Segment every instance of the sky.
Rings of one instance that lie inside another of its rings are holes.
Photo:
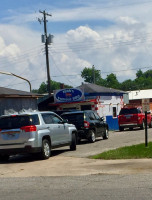
[[[53,16],[47,16],[47,33],[53,35],[53,43],[49,45],[49,54],[50,76],[52,80],[76,87],[80,85],[85,80],[81,78],[81,73],[85,67],[90,68],[94,65],[96,70],[100,70],[101,78],[106,78],[108,74],[113,73],[117,76],[117,79],[121,82],[127,79],[135,79],[137,70],[141,69],[143,72],[152,68],[152,0],[88,0],[8,0],[1,0],[0,12],[0,87],[10,88],[25,91],[29,91],[29,86],[27,82],[14,76],[3,74],[1,72],[10,73],[20,76],[30,81],[33,89],[38,89],[42,83],[47,81],[46,61],[44,43],[41,42],[41,35],[44,34],[44,26],[43,22],[39,23],[38,19],[42,20],[43,16],[39,11],[45,11]]]

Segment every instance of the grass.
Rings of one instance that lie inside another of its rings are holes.
[[[140,144],[131,146],[127,146],[119,148],[114,150],[110,150],[93,156],[91,156],[91,158],[96,159],[103,159],[107,160],[114,159],[133,159],[148,158],[152,158],[152,142],[149,142],[148,145],[148,147],[145,147],[145,144]]]

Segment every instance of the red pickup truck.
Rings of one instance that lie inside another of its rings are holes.
[[[125,129],[123,128],[129,128],[131,130],[135,127],[141,127],[139,128],[144,129],[145,127],[145,113],[143,113],[141,108],[139,107],[131,107],[125,108],[126,107],[122,108],[119,114],[118,119],[119,126],[119,130],[122,131]],[[152,120],[151,113],[148,113],[147,116],[147,124],[151,129],[152,125]]]

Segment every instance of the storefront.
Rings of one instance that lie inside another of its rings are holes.
[[[76,110],[93,110],[99,114],[99,116],[104,117],[107,122],[109,126],[110,130],[118,130],[118,115],[120,111],[120,110],[124,105],[124,95],[128,95],[124,92],[119,90],[108,88],[93,84],[82,84],[82,85],[76,88],[65,89],[59,90],[54,91],[54,103],[49,103],[48,106],[56,108],[57,111]]]

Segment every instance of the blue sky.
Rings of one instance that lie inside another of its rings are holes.
[[[53,17],[47,17],[48,21],[47,25],[49,33],[54,35],[53,43],[49,47],[50,73],[52,80],[59,81],[73,86],[74,87],[79,86],[83,80],[80,75],[84,67],[92,67],[93,64],[96,69],[100,70],[102,78],[106,78],[107,74],[112,72],[115,73],[119,81],[135,78],[136,69],[146,70],[151,69],[152,63],[152,24],[151,20],[152,16],[152,0],[93,0],[58,0],[54,1],[46,0],[41,1],[37,0],[2,0],[0,8],[0,71],[12,72],[16,74],[24,77],[31,81],[32,89],[37,89],[43,81],[47,80],[44,48],[44,44],[41,43],[41,34],[43,34],[43,24],[39,25],[38,18],[43,18],[38,10],[46,10],[46,12],[51,13]],[[29,89],[26,83],[16,78],[0,74],[0,83],[2,87],[6,87],[28,91]]]

